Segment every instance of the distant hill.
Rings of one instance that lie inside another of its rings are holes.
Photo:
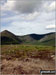
[[[17,37],[21,39],[23,43],[29,44],[33,44],[33,43],[38,41],[39,40],[44,37],[44,35],[32,34],[27,34],[29,35],[19,36]]]
[[[22,40],[23,44],[30,44],[43,45],[50,45],[54,46],[55,44],[55,32],[51,33],[45,34],[40,35],[38,34],[31,34],[22,36],[18,36],[18,38],[20,38]]]
[[[0,34],[1,40],[1,44],[20,44],[21,42],[21,40],[16,37],[18,36],[16,36],[12,33],[6,30],[4,30],[4,31],[0,33],[1,35]]]
[[[39,42],[46,45],[50,45],[54,46],[55,44],[55,33],[56,32],[52,33],[45,34],[45,36],[39,40]]]
[[[1,37],[0,35],[1,39],[1,44],[28,44],[41,45],[50,45],[54,46],[55,44],[55,32],[46,34],[38,35],[40,34],[30,34],[22,36],[17,36],[10,32],[6,30],[2,32],[1,33]]]

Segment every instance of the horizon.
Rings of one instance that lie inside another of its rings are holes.
[[[55,1],[51,0],[50,1],[46,0],[45,1],[43,0],[38,1],[40,0],[35,1],[37,0],[29,0],[31,1],[27,0],[29,1],[25,0],[21,1],[23,0],[11,0],[13,1],[9,0],[3,0],[3,2],[2,0],[0,4],[1,6],[1,31],[7,30],[13,33],[13,34],[20,35],[20,36],[34,33],[37,34],[44,34],[48,33],[55,32],[55,27],[56,29],[55,24],[55,12],[56,10],[55,5],[56,1],[54,0]]]
[[[0,33],[6,31],[10,32],[15,35],[18,36],[22,36],[34,34],[39,35],[43,35],[52,33],[56,33],[54,32],[49,32],[44,34],[40,34],[34,33],[22,35],[17,35],[12,32],[7,30],[4,30],[0,32]]]

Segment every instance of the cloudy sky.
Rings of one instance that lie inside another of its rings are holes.
[[[1,31],[6,30],[8,30],[12,32],[17,35],[24,35],[33,33],[40,34],[44,34],[50,32],[54,32],[55,30],[55,13],[56,9],[55,6],[56,0],[0,0],[1,10]]]

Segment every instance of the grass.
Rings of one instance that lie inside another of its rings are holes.
[[[45,51],[52,52],[56,49],[55,48],[54,46],[47,46],[37,45],[39,46],[35,45],[1,45],[1,53],[4,57],[2,58],[22,58],[35,56],[35,57],[39,55],[38,52]]]

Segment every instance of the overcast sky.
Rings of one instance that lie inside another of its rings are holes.
[[[55,30],[55,13],[56,9],[55,6],[56,0],[2,0],[0,1],[1,9],[1,31],[6,30],[8,30],[12,32],[17,35],[24,35],[33,33],[40,34],[44,34],[50,32],[54,32]]]

